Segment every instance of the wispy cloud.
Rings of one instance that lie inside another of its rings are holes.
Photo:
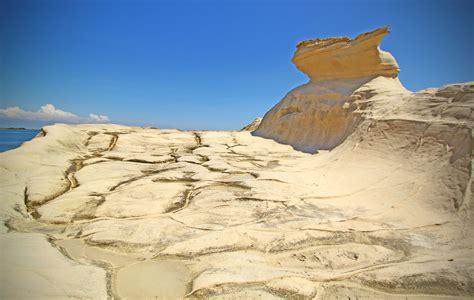
[[[18,107],[8,107],[0,110],[0,119],[19,120],[29,121],[52,122],[79,123],[105,123],[110,121],[109,117],[104,115],[99,115],[90,113],[88,117],[81,117],[73,113],[64,111],[56,108],[53,104],[47,104],[43,106],[36,112],[30,111],[26,111]]]
[[[89,114],[89,119],[95,122],[109,122],[110,120],[108,116],[102,115],[91,114],[93,113]]]

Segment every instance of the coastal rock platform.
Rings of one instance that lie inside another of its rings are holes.
[[[57,125],[44,128],[42,136],[0,156],[2,184],[2,255],[9,259],[2,259],[2,275],[11,279],[1,282],[6,285],[20,277],[23,288],[2,287],[2,297],[34,295],[47,298],[51,295],[94,298],[156,296],[176,298],[187,297],[223,297],[227,296],[253,298],[319,297],[323,299],[345,295],[384,295],[397,299],[415,296],[428,299],[436,295],[468,297],[474,293],[472,280],[474,276],[470,163],[470,144],[463,149],[447,149],[446,142],[436,138],[434,133],[445,132],[446,126],[409,123],[417,131],[409,135],[398,129],[406,121],[395,120],[367,126],[361,135],[355,135],[335,150],[311,155],[246,132],[187,131],[148,129],[110,125]],[[459,129],[458,133],[444,138],[470,142],[471,132]]]
[[[296,62],[313,80],[296,89],[266,115],[241,131],[187,131],[110,125],[56,125],[44,127],[39,135],[19,148],[0,154],[0,191],[1,299],[89,298],[94,299],[179,299],[183,298],[240,299],[470,299],[474,296],[474,214],[472,173],[474,109],[474,83],[454,84],[413,93],[405,89],[397,78],[398,68],[392,56],[377,49],[388,30],[380,29],[352,40],[343,38],[308,41],[299,46]],[[354,74],[353,57],[368,55],[363,74]],[[339,72],[316,55],[336,60],[349,55],[350,59],[341,61]],[[316,72],[318,66],[329,72],[321,79]]]

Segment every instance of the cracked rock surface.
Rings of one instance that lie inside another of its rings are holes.
[[[471,130],[461,124],[456,125],[393,120],[381,121],[367,120],[342,145],[333,150],[311,155],[246,132],[180,131],[108,125],[56,125],[43,128],[43,134],[18,149],[0,154],[1,177],[2,271],[2,298],[50,297],[135,298],[156,296],[167,298],[197,297],[216,298],[283,298],[292,297],[329,299],[344,296],[368,296],[398,299],[415,296],[419,299],[469,297],[474,294],[474,266],[471,175]]]
[[[339,38],[308,41],[300,44],[295,63],[313,80],[291,92],[261,120],[257,120],[244,130],[256,130],[257,137],[246,131],[184,131],[110,125],[57,125],[45,127],[37,137],[18,148],[0,154],[0,299],[90,298],[159,299],[199,298],[220,299],[472,299],[474,295],[474,236],[472,168],[474,110],[474,83],[455,84],[413,93],[404,89],[397,78],[398,66],[392,56],[376,48],[388,32],[387,28],[360,35],[357,39]]]

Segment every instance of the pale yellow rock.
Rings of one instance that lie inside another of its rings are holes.
[[[315,296],[317,292],[318,284],[309,280],[299,277],[280,277],[282,278],[277,278],[271,281],[267,285],[267,287],[278,292],[281,292],[285,294],[289,294],[289,296],[294,295],[299,295],[310,298],[310,297]]]
[[[377,76],[396,77],[399,72],[398,64],[390,53],[380,50],[379,46],[382,40],[389,32],[388,28],[384,27],[373,31],[361,34],[354,39],[346,38],[348,37],[318,39],[305,41],[298,44],[297,49],[292,60],[296,67],[309,76],[312,81],[327,81],[337,79],[359,78],[371,76]]]
[[[249,124],[242,128],[241,131],[253,131],[257,129],[260,124],[262,120],[262,118],[257,118]]]
[[[13,295],[24,296],[27,290],[39,298],[52,290],[58,298],[165,297],[169,298],[196,297],[224,299],[249,298],[303,298],[330,299],[364,297],[379,299],[466,299],[474,296],[474,226],[472,198],[472,137],[474,98],[474,83],[457,84],[412,93],[401,87],[393,65],[390,72],[367,77],[318,80],[296,89],[264,118],[260,128],[287,145],[246,132],[164,130],[113,125],[58,125],[45,127],[46,136],[39,136],[17,149],[0,154],[0,212],[2,247],[1,263],[9,268],[4,281],[9,287],[23,287]],[[323,42],[327,46],[302,45],[306,52],[337,48],[340,53],[354,49],[361,55],[376,55],[374,44],[387,32],[382,30],[351,41]],[[25,259],[25,253],[48,252],[40,261],[47,268],[39,268],[38,259]],[[31,285],[8,274],[23,274],[26,269]],[[140,279],[140,284],[132,284],[132,278]],[[287,108],[286,116],[278,117]]]
[[[374,94],[393,99],[403,96],[409,92],[402,86],[397,77],[399,70],[397,63],[390,53],[379,50],[380,41],[388,34],[388,28],[382,28],[371,32],[362,34],[353,40],[346,38],[334,38],[310,40],[300,43],[292,61],[299,69],[310,77],[310,82],[294,89],[290,92],[274,107],[266,114],[254,134],[263,137],[270,138],[282,143],[291,145],[298,150],[313,153],[319,150],[326,150],[331,149],[338,145],[352,133],[363,117],[358,110],[354,95],[361,94],[358,89],[362,87]]]
[[[107,282],[105,269],[95,266],[85,266],[71,260],[66,257],[49,243],[45,235],[39,234],[10,233],[8,234],[0,234],[1,255],[0,266],[0,298],[5,299],[53,299],[76,298],[103,299],[107,298]]]
[[[31,216],[12,213],[7,224],[11,230],[46,232],[61,240],[60,246],[79,264],[102,263],[124,267],[131,266],[141,259],[154,264],[155,260],[177,259],[189,269],[191,280],[186,285],[186,294],[209,297],[248,295],[283,297],[294,294],[306,297],[320,292],[319,282],[351,278],[355,282],[369,282],[369,288],[379,288],[394,278],[402,278],[400,284],[413,294],[430,293],[424,288],[418,290],[411,278],[423,277],[426,285],[440,286],[432,292],[468,295],[473,292],[469,287],[470,270],[474,265],[467,259],[454,264],[447,260],[472,256],[470,226],[471,218],[464,215],[470,209],[470,139],[462,134],[471,121],[447,116],[443,124],[437,124],[438,117],[417,123],[426,109],[419,109],[404,120],[367,120],[336,150],[312,155],[296,151],[289,146],[253,136],[246,132],[198,132],[180,133],[173,139],[174,132],[133,128],[118,133],[114,147],[95,147],[111,141],[109,132],[117,132],[112,124],[90,144],[86,143],[90,126],[52,126],[49,131],[62,131],[60,138],[82,132],[87,136],[71,149],[81,149],[76,156],[59,167],[73,184],[60,195],[37,207],[30,207]],[[163,162],[138,161],[132,162],[113,158],[116,153],[126,154],[129,145],[136,155],[173,153],[175,160]],[[136,295],[137,290],[114,279],[112,293]],[[45,153],[57,143],[39,136],[30,143]],[[129,274],[147,276],[155,271],[144,267],[142,275],[132,268]],[[149,296],[172,291],[148,287]],[[441,90],[468,91],[468,84]],[[383,99],[371,104],[382,108],[371,112],[383,112]],[[29,147],[22,147],[13,151],[19,158]],[[14,197],[18,206],[24,203],[23,194]],[[431,105],[431,96],[423,92],[425,98],[426,108]],[[86,243],[66,243],[70,238],[78,238]],[[29,191],[35,193],[35,185],[27,186]],[[79,168],[69,168],[80,160]],[[15,182],[14,176],[3,182]],[[222,168],[216,167],[218,162],[226,165]],[[183,161],[180,157],[195,157]],[[450,284],[438,284],[448,279]],[[440,270],[449,268],[449,274]],[[141,135],[147,136],[139,143]]]

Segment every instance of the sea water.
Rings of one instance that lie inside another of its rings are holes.
[[[23,142],[28,141],[35,137],[39,132],[39,130],[0,130],[0,152],[3,152],[19,147]]]

